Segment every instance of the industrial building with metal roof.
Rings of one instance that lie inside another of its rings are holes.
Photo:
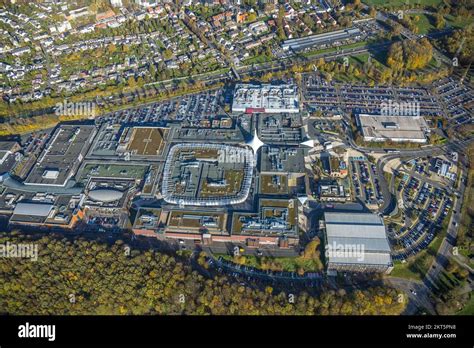
[[[81,214],[80,210],[78,206],[81,196],[62,195],[58,196],[47,193],[38,193],[33,196],[29,194],[27,200],[22,200],[16,203],[9,221],[9,226],[35,226],[40,228],[59,227],[69,229],[74,226]],[[19,195],[23,196],[24,194]]]
[[[19,202],[16,206],[13,212],[13,215],[38,216],[41,217],[45,217],[49,215],[54,206],[53,204],[37,203],[23,202]]]
[[[370,213],[336,212],[325,212],[324,216],[325,222],[326,257],[327,261],[328,271],[365,271],[390,272],[393,267],[385,226],[383,220],[380,216]]]

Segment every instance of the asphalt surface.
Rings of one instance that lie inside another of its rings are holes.
[[[432,296],[430,291],[423,282],[419,282],[402,278],[388,277],[385,282],[403,292],[399,293],[403,296],[400,298],[407,302],[407,306],[403,314],[408,315],[420,314],[421,311],[425,310],[427,314],[435,314],[436,311],[433,305]]]
[[[435,260],[426,274],[424,281],[425,285],[431,290],[436,290],[436,282],[440,274],[446,266],[449,260],[453,255],[453,248],[456,244],[458,229],[461,218],[461,210],[465,189],[464,180],[459,180],[459,186],[457,190],[460,194],[460,196],[454,198],[452,214],[449,223],[446,237],[442,242]],[[465,172],[464,170],[461,174],[463,176]]]

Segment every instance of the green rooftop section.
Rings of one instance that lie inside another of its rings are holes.
[[[121,178],[125,178],[142,179],[144,176],[149,166],[143,165],[142,166],[133,164],[127,165],[112,164],[100,163],[89,163],[85,165],[83,170],[81,174],[80,181],[82,181],[90,177],[100,177]]]
[[[288,178],[283,175],[261,175],[260,180],[260,193],[265,194],[273,195],[288,194]]]

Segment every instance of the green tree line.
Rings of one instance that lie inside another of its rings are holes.
[[[97,314],[104,315],[178,314],[197,315],[348,315],[383,314],[398,315],[404,308],[404,304],[397,301],[397,291],[386,287],[376,287],[348,292],[343,290],[335,291],[329,290],[317,296],[301,293],[297,294],[294,303],[289,302],[289,294],[278,292],[270,287],[260,289],[233,282],[225,276],[206,277],[194,270],[189,262],[153,250],[143,251],[128,248],[121,240],[111,245],[79,238],[72,241],[59,236],[26,237],[20,234],[2,233],[0,237],[0,245],[34,242],[38,245],[38,260],[34,261],[24,258],[0,257],[0,312],[17,315],[45,314],[72,315]]]

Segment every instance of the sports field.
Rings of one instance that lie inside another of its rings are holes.
[[[165,130],[160,128],[143,128],[134,128],[133,133],[131,137],[128,145],[128,149],[132,154],[142,156],[149,156],[160,155],[163,151],[165,144],[164,140]]]

